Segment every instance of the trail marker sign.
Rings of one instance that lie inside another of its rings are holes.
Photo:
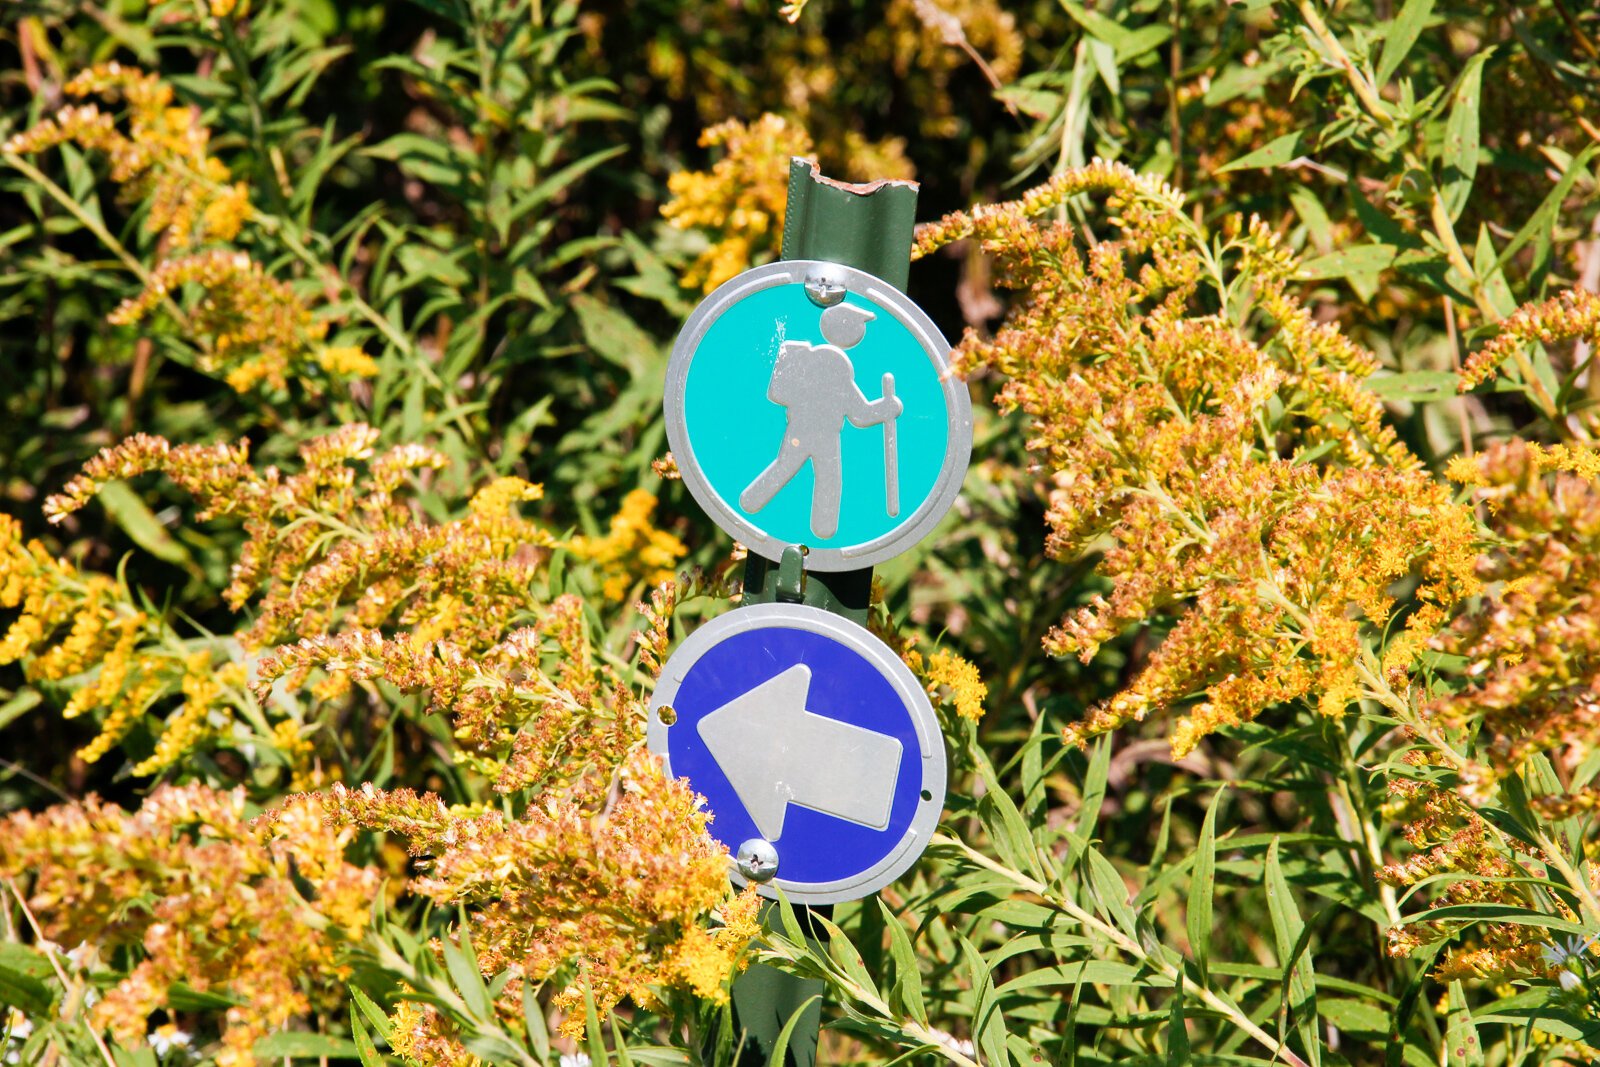
[[[714,815],[709,830],[736,855],[756,849],[776,864],[775,876],[760,886],[768,896],[775,885],[797,903],[822,904],[858,899],[893,881],[919,857],[935,829],[945,796],[946,767],[942,736],[928,697],[904,663],[879,638],[841,616],[802,604],[774,603],[736,609],[697,629],[668,660],[652,699],[647,739],[673,776],[687,777]]]
[[[711,293],[688,318],[669,359],[665,395],[666,432],[687,488],[716,523],[753,551],[775,561],[787,545],[806,545],[808,571],[838,571],[869,567],[907,550],[931,531],[958,495],[971,454],[972,422],[968,390],[948,365],[949,346],[926,314],[890,283],[847,265],[808,260],[785,260],[747,270]]]

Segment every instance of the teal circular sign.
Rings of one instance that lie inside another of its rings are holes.
[[[687,487],[717,524],[756,553],[776,560],[787,545],[805,545],[808,569],[824,571],[869,567],[906,550],[930,532],[959,493],[971,449],[971,407],[965,384],[950,370],[949,347],[929,318],[901,292],[875,276],[836,264],[794,259],[754,268],[723,284],[697,307],[677,339],[668,367],[665,399],[667,435]]]

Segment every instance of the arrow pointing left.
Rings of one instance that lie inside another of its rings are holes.
[[[809,711],[807,704],[812,676],[809,666],[797,664],[731,700],[699,721],[697,731],[765,840],[776,841],[781,836],[789,804],[795,804],[878,830],[888,827],[903,748],[899,739]]]

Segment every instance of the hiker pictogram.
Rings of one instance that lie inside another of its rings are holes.
[[[927,537],[956,499],[971,450],[971,410],[966,385],[949,365],[950,347],[925,313],[894,287],[868,274],[834,263],[789,259],[749,269],[706,297],[684,325],[668,363],[664,405],[667,437],[687,488],[719,526],[757,555],[776,562],[787,547],[806,546],[806,570],[816,572],[858,569],[892,557]]]
[[[870,401],[855,382],[855,369],[845,350],[859,344],[875,314],[855,305],[840,303],[826,309],[820,316],[820,329],[827,344],[802,341],[782,342],[767,392],[768,399],[786,408],[787,422],[777,457],[744,490],[739,499],[740,507],[753,514],[762,510],[810,461],[814,477],[809,527],[818,538],[831,538],[838,530],[843,487],[842,441],[845,421],[858,428],[884,425],[885,504],[888,516],[898,516],[898,463],[895,424],[904,407],[895,395],[893,373],[882,374],[882,398]]]

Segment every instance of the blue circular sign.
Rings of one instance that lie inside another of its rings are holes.
[[[788,545],[806,545],[809,569],[827,571],[871,566],[909,548],[929,532],[956,498],[971,453],[971,409],[966,387],[950,370],[949,346],[925,314],[887,282],[851,268],[813,261],[783,261],[748,270],[711,293],[688,319],[670,358],[665,395],[668,438],[690,492],[719,525],[758,553],[776,559]]]
[[[881,641],[851,621],[806,605],[768,604],[733,610],[696,631],[667,662],[652,701],[648,729],[650,749],[662,756],[670,773],[688,779],[713,814],[709,832],[735,853],[752,841],[770,843],[777,855],[775,884],[793,899],[816,904],[860,898],[892,881],[917,860],[938,822],[945,791],[945,757],[936,717],[926,695],[904,663]]]

